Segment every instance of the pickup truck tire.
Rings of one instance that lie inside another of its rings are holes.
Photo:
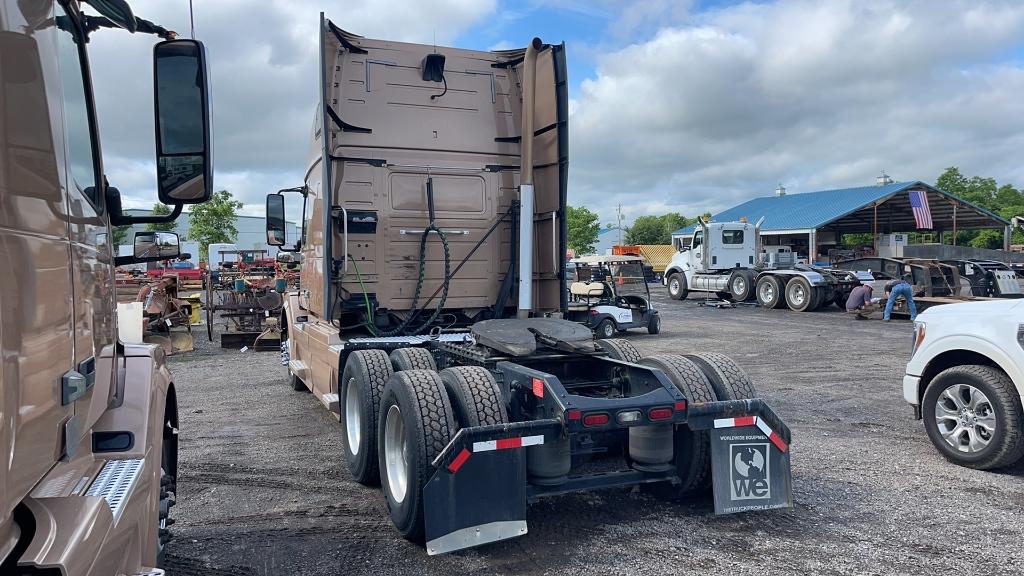
[[[632,363],[639,363],[642,356],[638,349],[629,341],[622,339],[599,339],[596,342],[599,347],[607,353],[610,358]]]
[[[757,397],[756,389],[752,381],[743,369],[727,355],[713,352],[706,352],[683,355],[698,366],[708,380],[719,400],[727,400],[750,399]]]
[[[673,462],[680,480],[680,484],[660,483],[646,485],[656,497],[669,499],[677,499],[705,492],[711,487],[711,451],[709,433],[705,431],[691,430],[686,424],[676,426],[674,433],[674,449]],[[640,364],[660,369],[690,402],[711,402],[719,400],[714,389],[698,365],[681,355],[668,354],[645,357],[641,360]]]
[[[768,275],[760,278],[757,282],[755,292],[758,303],[765,308],[779,308],[785,305],[785,300],[783,286],[779,279],[773,276]]]
[[[459,366],[442,370],[438,375],[448,395],[458,425],[462,428],[486,425],[504,424],[508,422],[504,398],[492,373],[483,367],[475,366]]]
[[[922,403],[922,410],[926,431],[931,441],[948,460],[966,467],[985,470],[1006,467],[1024,459],[1024,414],[1019,393],[1008,376],[994,367],[982,365],[962,365],[950,368],[938,374],[928,385]],[[979,421],[992,426],[980,425]]]
[[[786,283],[785,296],[786,303],[791,310],[798,312],[802,312],[811,310],[814,303],[814,292],[811,287],[809,282],[804,278],[799,276],[795,276]]]
[[[672,299],[678,300],[682,300],[686,298],[688,294],[688,287],[687,287],[685,275],[679,272],[668,275],[667,284],[669,295]]]
[[[434,472],[432,463],[454,436],[457,425],[450,401],[438,373],[426,370],[409,370],[395,373],[388,381],[383,391],[377,434],[379,439],[377,450],[382,487],[393,524],[404,538],[418,542],[423,540],[424,531],[423,487]]]
[[[419,369],[437,371],[436,363],[431,353],[426,349],[414,347],[407,347],[405,348],[399,348],[391,352],[390,359],[392,365],[395,372],[407,370]]]
[[[359,350],[348,356],[339,385],[339,411],[343,440],[342,444],[344,456],[353,479],[360,484],[375,485],[379,482],[377,455],[377,432],[381,397],[384,388],[393,373],[391,361],[386,353],[380,350]]]

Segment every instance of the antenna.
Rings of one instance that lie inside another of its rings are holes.
[[[189,0],[190,24],[191,33],[191,37],[194,41],[195,38],[194,21],[193,0]]]

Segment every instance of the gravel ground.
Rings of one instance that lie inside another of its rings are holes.
[[[856,322],[835,307],[810,314],[745,307],[721,310],[699,307],[699,300],[667,301],[662,288],[652,286],[663,319],[661,335],[633,334],[628,336],[644,354],[717,350],[731,355],[752,376],[760,394],[791,427],[794,510],[716,517],[710,499],[670,504],[637,492],[614,491],[549,498],[529,508],[527,536],[441,557],[427,557],[423,549],[400,538],[390,525],[381,493],[354,483],[342,466],[340,425],[311,394],[291,391],[277,353],[222,351],[197,334],[198,350],[172,360],[181,413],[179,494],[168,560],[170,575],[586,574],[931,574],[1024,574],[1024,556],[1019,552],[1024,536],[1024,474],[973,471],[950,464],[939,456],[903,400],[900,385],[910,343],[910,322]]]

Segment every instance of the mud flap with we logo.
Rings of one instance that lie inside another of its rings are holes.
[[[712,467],[716,514],[726,514],[757,510],[792,508],[792,482],[788,444],[760,418],[755,417],[719,419],[715,421],[715,427],[709,431],[712,450]]]

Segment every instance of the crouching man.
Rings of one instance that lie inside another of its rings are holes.
[[[877,311],[879,307],[872,297],[873,289],[871,282],[865,282],[853,289],[846,303],[846,311],[850,314],[855,314],[855,320],[868,320],[870,314]]]

